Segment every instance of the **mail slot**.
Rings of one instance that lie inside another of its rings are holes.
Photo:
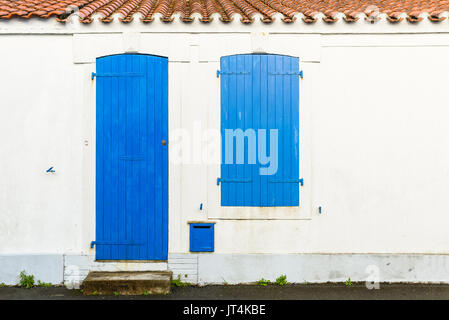
[[[190,223],[190,252],[214,252],[214,223]]]

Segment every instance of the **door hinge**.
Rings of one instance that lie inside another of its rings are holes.
[[[93,241],[90,243],[90,247],[93,248],[94,248],[95,245],[132,245],[144,245],[144,243],[140,243],[128,241],[119,242],[113,241]]]
[[[229,179],[217,178],[217,185],[220,185],[220,181],[222,183],[249,183],[253,181],[250,179]]]
[[[274,183],[298,183],[302,186],[304,185],[304,181],[302,177],[301,179],[288,179],[272,180],[271,180],[267,182]]]
[[[142,77],[146,75],[143,73],[98,73],[92,72],[91,77],[91,78],[93,81],[95,77]]]

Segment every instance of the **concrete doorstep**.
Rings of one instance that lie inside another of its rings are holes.
[[[172,272],[168,271],[152,271],[130,272],[96,272],[90,272],[83,282],[82,287],[84,295],[138,295],[161,294],[169,294],[170,292],[172,276]]]

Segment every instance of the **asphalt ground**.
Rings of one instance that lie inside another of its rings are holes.
[[[131,296],[119,295],[115,296],[83,295],[82,290],[70,290],[62,286],[50,287],[36,287],[28,289],[19,287],[0,287],[0,300],[273,300],[449,300],[449,285],[443,284],[380,284],[378,289],[367,289],[364,283],[359,283],[348,286],[343,284],[289,284],[284,286],[270,285],[266,286],[250,285],[221,285],[173,287],[169,295],[153,295]]]

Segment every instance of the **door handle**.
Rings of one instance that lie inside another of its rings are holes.
[[[162,146],[165,146],[167,144],[166,140],[162,140]]]

